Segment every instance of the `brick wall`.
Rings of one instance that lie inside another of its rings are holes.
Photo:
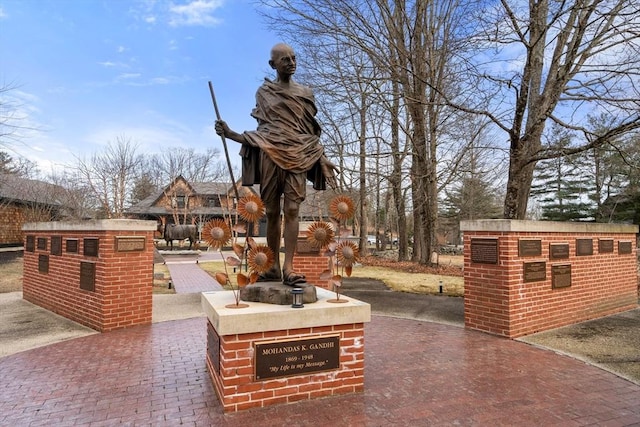
[[[638,279],[636,255],[636,226],[619,226],[603,224],[572,224],[525,221],[510,221],[481,222],[475,221],[463,222],[464,246],[465,326],[471,328],[513,338],[604,316],[637,307],[638,301]],[[472,239],[484,239],[497,240],[497,264],[474,262],[471,245]],[[553,288],[552,283],[552,272],[570,265],[570,286]],[[522,240],[541,241],[541,254],[532,256],[519,254],[519,245]],[[592,240],[593,255],[577,255],[577,239]],[[529,280],[538,273],[525,272],[525,266],[533,263],[544,263],[543,279]],[[568,247],[568,257],[553,258],[550,253],[551,243]],[[613,251],[599,252],[599,240],[613,242]],[[631,253],[619,253],[619,242],[630,243]]]
[[[218,337],[210,321],[208,327],[207,366],[216,391],[222,403],[225,412],[229,412],[336,395],[360,392],[364,390],[364,323],[292,329],[281,331],[272,331],[230,335]],[[254,343],[262,341],[316,338],[339,334],[340,350],[340,369],[308,374],[268,379],[263,381],[254,381]],[[216,342],[219,342],[219,358],[217,352]]]
[[[331,290],[328,285],[328,280],[321,280],[320,277],[323,271],[327,270],[329,258],[327,256],[311,254],[312,255],[304,254],[295,254],[293,265],[295,271],[300,273],[305,274],[307,282],[318,287]]]
[[[135,325],[151,323],[152,311],[153,255],[153,233],[156,227],[154,221],[107,220],[78,223],[31,223],[25,225],[25,238],[23,292],[24,299],[93,329],[103,332]],[[144,249],[135,251],[117,250],[116,239],[126,237],[144,239]],[[93,291],[81,288],[81,264],[95,268]],[[97,256],[85,255],[86,238],[98,242]],[[52,253],[52,238],[61,238],[62,247],[60,256]],[[27,247],[28,236],[32,236],[37,243],[31,252]],[[42,272],[42,257],[48,258],[48,272]],[[67,241],[78,247],[76,252],[67,252]],[[37,239],[45,239],[46,249],[38,248]]]

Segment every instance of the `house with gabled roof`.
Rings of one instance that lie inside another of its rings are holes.
[[[169,224],[194,224],[201,225],[214,218],[231,218],[234,223],[236,215],[235,207],[237,202],[233,186],[229,183],[205,182],[189,182],[181,175],[176,178],[163,189],[155,193],[127,209],[127,215],[136,219],[155,220],[164,225]],[[256,193],[253,187],[243,187],[237,182],[238,193],[241,198],[249,192]]]
[[[22,246],[23,242],[22,226],[27,222],[50,221],[60,219],[65,213],[62,201],[64,197],[64,189],[59,186],[42,181],[25,178],[11,174],[0,174],[0,247]]]
[[[215,218],[231,218],[233,224],[237,221],[235,191],[230,183],[208,182],[189,182],[182,176],[178,176],[162,190],[157,192],[134,205],[127,210],[127,216],[138,219],[155,220],[164,225],[169,224],[194,224],[202,226],[208,221]],[[310,184],[307,188],[307,197],[300,210],[300,220],[305,221],[311,221],[328,218],[328,200],[335,194],[330,191],[316,191]],[[244,197],[249,192],[259,195],[259,185],[246,187],[237,182],[239,196]],[[254,231],[254,236],[266,236],[266,221],[264,217]]]

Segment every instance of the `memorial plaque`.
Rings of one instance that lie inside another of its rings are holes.
[[[34,252],[35,250],[35,236],[31,235],[27,235],[29,236],[26,236],[26,248],[25,246],[26,251],[30,252]]]
[[[318,255],[320,251],[320,248],[311,244],[306,238],[298,238],[296,248],[296,253],[301,254],[311,254]]]
[[[518,245],[518,257],[537,256],[541,256],[541,240],[537,239],[533,240],[526,240],[522,239],[524,240],[519,240]]]
[[[618,244],[618,251],[619,255],[627,254],[631,254],[632,252],[632,242],[628,241],[619,241]]]
[[[498,239],[471,239],[470,249],[471,247],[471,262],[475,263],[494,264],[498,264]]]
[[[613,239],[599,239],[598,242],[598,252],[601,253],[613,253],[614,251],[614,243]]]
[[[83,240],[83,252],[85,256],[88,256],[97,257],[98,255],[99,239],[95,238],[86,238],[84,239]]]
[[[579,256],[584,256],[593,255],[593,239],[576,239],[576,255]]]
[[[255,373],[255,379],[260,380],[330,370],[339,368],[339,358],[340,352],[339,335],[316,338],[271,342],[255,343],[254,359]]]
[[[38,237],[37,240],[37,249],[40,250],[47,250],[47,238],[42,237]]]
[[[135,252],[144,251],[145,245],[146,240],[144,236],[115,236],[115,250],[118,252]]]
[[[76,239],[67,239],[66,242],[66,252],[69,253],[78,253],[78,240]]]
[[[48,274],[49,270],[49,257],[48,255],[41,254],[38,258],[38,269],[39,273],[41,273]]]
[[[569,243],[553,243],[549,245],[550,259],[565,259],[569,258]]]
[[[209,321],[207,328],[207,351],[212,365],[218,374],[220,373],[220,338],[216,331],[213,327]]]
[[[552,277],[552,289],[558,288],[571,287],[571,264],[565,264],[563,265],[552,265],[551,269]]]
[[[80,263],[80,288],[84,290],[91,291],[95,291],[95,263],[82,261]]]
[[[529,262],[523,264],[523,275],[524,283],[527,283],[546,280],[546,262]]]
[[[51,239],[51,254],[59,256],[62,255],[62,236],[52,236]]]

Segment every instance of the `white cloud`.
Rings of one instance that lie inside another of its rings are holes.
[[[170,26],[213,26],[218,24],[222,21],[212,14],[223,5],[223,0],[195,0],[186,4],[180,5],[171,4],[169,10],[172,15],[169,22]]]
[[[7,18],[8,16],[4,11],[2,7],[0,5],[0,19]]]
[[[122,53],[126,51],[126,48],[123,46],[118,46],[117,48],[117,52],[120,53]]]

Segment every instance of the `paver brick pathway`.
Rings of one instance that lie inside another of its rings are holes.
[[[365,326],[365,393],[295,403],[224,415],[205,368],[206,318],[164,322],[84,337],[0,358],[0,426],[111,426],[115,425],[192,426],[408,426],[445,425],[530,426],[640,425],[640,386],[585,363],[522,343],[447,325],[373,315],[372,322]]]

